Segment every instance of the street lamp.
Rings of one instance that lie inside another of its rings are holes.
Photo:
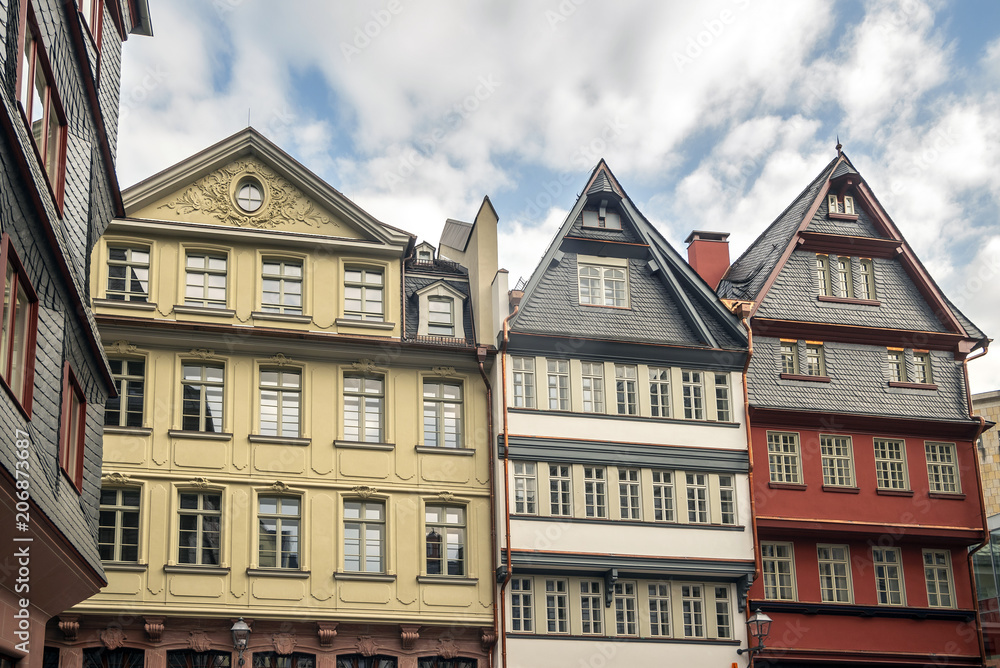
[[[764,640],[769,634],[772,619],[764,613],[757,610],[747,621],[748,631],[750,636],[756,639],[758,644],[755,646],[737,650],[738,655],[748,654],[751,662],[754,654],[765,649]]]
[[[241,617],[233,625],[231,629],[234,650],[238,651],[238,662],[240,666],[244,666],[244,661],[243,654],[247,647],[251,630]]]

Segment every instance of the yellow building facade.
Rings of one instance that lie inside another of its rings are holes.
[[[252,629],[243,659],[258,668],[464,668],[483,665],[495,638],[487,390],[481,369],[492,351],[476,342],[468,272],[458,264],[415,256],[413,236],[379,222],[250,128],[125,191],[126,217],[112,222],[91,261],[92,302],[120,395],[107,405],[99,543],[109,586],[66,614],[49,631],[47,644],[60,649],[60,668],[225,668],[239,661],[229,629],[242,616]]]

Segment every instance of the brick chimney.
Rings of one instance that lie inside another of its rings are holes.
[[[709,285],[713,290],[717,288],[720,281],[730,265],[728,239],[729,233],[702,231],[695,230],[691,232],[684,242],[688,244],[688,263]]]

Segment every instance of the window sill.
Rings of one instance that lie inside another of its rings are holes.
[[[859,217],[858,214],[850,214],[835,212],[828,212],[828,218],[836,220],[853,221],[857,221]]]
[[[470,578],[459,576],[420,575],[416,578],[418,583],[425,584],[463,585],[476,585],[480,581],[476,578]]]
[[[523,513],[517,514],[512,513],[511,519],[516,520],[605,525],[612,523],[616,525],[650,527],[658,527],[684,529],[694,529],[736,531],[745,531],[747,526],[740,524],[685,523],[675,521],[643,520],[625,520],[610,518],[582,517],[530,514]]]
[[[802,483],[790,483],[768,482],[769,488],[774,489],[781,489],[801,491],[807,491],[807,485]]]
[[[288,314],[254,311],[250,314],[254,319],[259,320],[295,323],[310,324],[313,317],[299,314]]]
[[[782,373],[778,377],[783,380],[787,380],[811,382],[827,383],[831,383],[831,377],[827,376],[818,376]]]
[[[342,318],[337,318],[334,323],[339,327],[348,327],[364,329],[368,329],[391,330],[395,328],[395,323],[381,321],[365,320],[357,320]]]
[[[339,440],[335,440],[333,443],[335,447],[349,449],[375,450],[378,451],[391,451],[395,449],[395,444],[391,443],[378,442],[378,443],[363,442]]]
[[[152,428],[142,427],[132,427],[112,425],[105,425],[103,431],[106,434],[130,435],[135,436],[147,436],[152,434]]]
[[[835,296],[819,295],[817,297],[817,301],[824,302],[837,303],[855,305],[878,306],[882,305],[879,300],[839,297]]]
[[[124,308],[128,309],[148,311],[152,311],[157,308],[157,304],[151,302],[129,301],[118,300],[98,298],[94,298],[91,303],[95,307],[99,306],[104,307]]]
[[[392,582],[396,580],[396,574],[373,573],[355,572],[336,572],[332,575],[335,580],[350,581]]]
[[[207,432],[187,430],[180,430],[170,429],[167,433],[171,438],[184,439],[216,440],[219,441],[230,441],[233,437],[233,433],[219,432]]]
[[[231,572],[229,567],[191,565],[190,565],[163,565],[163,571],[167,573],[201,574],[216,575],[227,575]]]
[[[311,572],[306,570],[284,569],[260,568],[248,568],[246,572],[251,576],[260,576],[291,579],[307,579],[311,576]]]
[[[879,495],[888,496],[909,497],[913,497],[915,493],[911,490],[883,489],[877,489],[876,492]]]
[[[860,494],[860,488],[858,487],[841,486],[833,485],[822,485],[822,491],[827,492],[853,494]]]
[[[954,500],[961,501],[966,499],[966,494],[962,493],[928,492],[928,498],[939,499]]]
[[[173,308],[174,313],[178,314],[197,315],[206,315],[222,317],[234,317],[236,313],[234,309],[198,306],[176,305]]]
[[[102,562],[102,566],[105,571],[126,572],[145,572],[148,568],[147,564],[124,562]]]
[[[262,443],[286,445],[301,446],[309,446],[311,443],[311,438],[297,437],[288,437],[254,434],[250,434],[247,439],[253,443]]]
[[[428,446],[418,445],[414,447],[417,452],[421,453],[447,455],[472,456],[475,454],[475,449],[467,448],[453,448],[434,446]]]
[[[937,390],[938,388],[937,384],[925,383],[912,383],[908,382],[888,381],[888,387],[920,390]]]

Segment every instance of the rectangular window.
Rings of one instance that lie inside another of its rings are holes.
[[[668,418],[671,416],[670,405],[670,383],[669,385],[670,372],[670,368],[663,368],[649,367],[649,385],[651,409],[651,415],[654,417],[661,417]]]
[[[875,287],[873,259],[860,259],[860,271],[859,292],[858,297],[862,299],[873,300],[877,299],[877,295]]]
[[[592,413],[605,413],[603,380],[604,372],[603,363],[582,362],[583,412]]]
[[[718,479],[719,483],[721,519],[721,524],[732,525],[736,524],[736,508],[734,478],[732,475],[719,475]]]
[[[704,609],[703,588],[699,585],[683,585],[681,588],[684,637],[691,638],[706,638],[705,630]]]
[[[63,370],[62,397],[59,450],[60,467],[74,485],[78,492],[82,491],[86,424],[86,398],[67,361]]]
[[[513,407],[535,408],[534,359],[529,357],[512,357],[513,397]]]
[[[101,488],[100,499],[98,543],[101,561],[134,563],[138,561],[140,490],[135,488]]]
[[[627,291],[627,270],[623,267],[597,266],[593,265],[579,264],[578,268],[579,288],[579,300],[581,305],[610,306],[624,308],[628,306]]]
[[[788,341],[782,340],[780,343],[781,373],[794,375],[798,373],[798,365],[797,342],[793,341]]]
[[[872,547],[875,578],[879,604],[886,605],[904,605],[901,553],[899,548],[884,548]]]
[[[904,351],[900,349],[889,349],[887,352],[887,357],[889,368],[889,375],[890,381],[897,382],[907,382]]]
[[[569,410],[570,406],[569,381],[569,360],[548,359],[547,364],[548,406],[549,410]]]
[[[714,587],[715,598],[716,620],[716,635],[720,638],[728,638],[732,637],[732,627],[729,595],[729,591],[727,587]]]
[[[386,540],[386,515],[384,501],[344,501],[344,570],[350,572],[385,573]]]
[[[761,542],[761,550],[765,600],[795,600],[794,562],[793,557],[793,547],[791,543],[781,543]]]
[[[462,386],[458,383],[424,380],[423,387],[424,445],[436,447],[455,448],[463,448],[462,425]]]
[[[426,506],[425,511],[425,535],[427,574],[462,576],[466,575],[465,558],[465,508],[457,506]]]
[[[144,378],[145,361],[141,359],[127,359],[111,358],[109,363],[118,396],[107,400],[105,408],[104,425],[109,426],[134,427],[143,427],[144,397]]]
[[[298,370],[288,371],[277,369],[260,369],[260,434],[267,436],[300,437],[301,390],[301,374]]]
[[[778,432],[767,432],[770,482],[796,484],[801,483],[801,475],[799,451],[799,437],[798,433]]]
[[[954,443],[925,442],[925,453],[928,472],[929,488],[930,492],[943,493],[960,493],[961,489],[956,456],[956,448]]]
[[[216,566],[220,564],[221,538],[221,494],[214,492],[181,492],[179,496],[179,543],[178,563],[183,564],[206,565]]]
[[[223,408],[224,368],[221,366],[186,363],[182,367],[182,391],[183,397],[182,406],[182,429],[190,431],[221,432],[223,428]]]
[[[35,359],[35,341],[37,321],[38,299],[10,242],[10,237],[4,232],[0,246],[0,260],[5,268],[2,287],[3,299],[2,321],[0,337],[0,377],[30,419]]]
[[[931,368],[931,357],[929,352],[913,352],[914,376],[914,382],[924,384],[929,384],[933,383],[933,376]]]
[[[618,471],[619,479],[620,515],[622,519],[641,520],[640,496],[639,469],[620,469]]]
[[[634,583],[614,583],[613,602],[615,608],[616,622],[616,634],[620,636],[633,636],[638,634],[637,621],[636,589]]]
[[[673,473],[669,471],[652,471],[653,487],[654,521],[675,522],[674,507]]]
[[[637,392],[637,371],[636,366],[615,364],[615,370],[617,413],[620,415],[638,415]]]
[[[686,473],[686,490],[688,514],[688,523],[709,523],[707,475],[703,474]]]
[[[848,298],[853,298],[851,270],[851,261],[849,257],[841,257],[837,259],[837,296]]]
[[[227,305],[227,258],[223,255],[213,255],[205,253],[189,252],[186,257],[186,272],[185,305],[224,309]]]
[[[549,465],[550,514],[560,516],[571,516],[572,514],[570,466],[566,465]]]
[[[438,336],[451,337],[455,336],[455,300],[449,297],[431,296],[428,299],[428,334],[432,336]]]
[[[351,320],[384,321],[383,289],[384,282],[382,270],[354,268],[346,268],[345,273],[345,284],[344,319]]]
[[[648,598],[650,625],[650,635],[660,637],[666,637],[670,635],[670,585],[666,583],[648,584]]]
[[[818,289],[817,294],[823,296],[830,296],[832,293],[830,275],[830,258],[826,255],[816,255],[816,272]]]
[[[885,439],[874,439],[873,445],[877,479],[877,485],[879,489],[897,490],[905,490],[909,488],[906,471],[905,450],[905,444],[903,440]]]
[[[512,463],[514,474],[514,488],[515,514],[537,514],[537,489],[536,466],[535,462],[522,462],[516,461]]]
[[[854,485],[852,455],[852,441],[850,437],[827,435],[820,435],[823,481],[823,485],[853,487]]]
[[[825,376],[825,365],[823,344],[807,343],[805,350],[805,375],[814,376]]]
[[[344,375],[344,410],[343,415],[345,440],[370,443],[383,443],[384,403],[384,378],[380,376]]]
[[[124,246],[109,246],[108,275],[106,298],[110,300],[145,303],[148,299],[149,273],[149,264],[150,254],[148,248],[143,248]]]
[[[702,372],[682,370],[682,391],[684,414],[684,419],[695,419],[699,420],[704,419],[704,397],[703,376]]]
[[[603,633],[603,616],[604,602],[601,595],[602,585],[600,581],[591,581],[585,580],[580,582],[581,603],[582,633],[590,635],[599,635]]]
[[[300,509],[301,501],[298,497],[260,496],[258,500],[258,552],[259,568],[270,568],[298,569],[300,564]]]
[[[586,513],[587,517],[607,518],[606,477],[606,470],[602,467],[584,467],[584,485]]]
[[[545,583],[546,591],[546,617],[548,633],[568,633],[568,615],[567,582],[563,580],[546,579]]]
[[[295,260],[265,259],[262,265],[262,302],[261,311],[268,313],[302,315],[302,307],[303,265],[301,261]]]
[[[821,598],[823,602],[850,603],[852,599],[852,594],[850,578],[849,550],[846,545],[817,545],[817,555],[820,580]]]
[[[29,7],[20,70],[19,99],[39,158],[60,209],[62,204],[67,126],[65,117],[49,66],[35,23],[33,12]]]
[[[732,418],[729,387],[728,382],[729,378],[728,374],[722,374],[716,373],[714,376],[716,401],[717,419],[719,421],[729,422]]]
[[[924,571],[928,598],[928,605],[932,607],[953,608],[955,604],[953,593],[952,572],[950,553],[944,550],[923,550]]]
[[[854,204],[852,196],[844,195],[842,199],[838,198],[836,194],[830,194],[828,197],[829,213],[837,213],[853,215],[855,212]]]
[[[80,13],[88,30],[93,38],[96,47],[100,51],[101,41],[101,32],[104,4],[104,0],[79,0],[78,4]]]
[[[533,632],[533,611],[532,580],[528,578],[512,578],[510,582],[512,631]]]

